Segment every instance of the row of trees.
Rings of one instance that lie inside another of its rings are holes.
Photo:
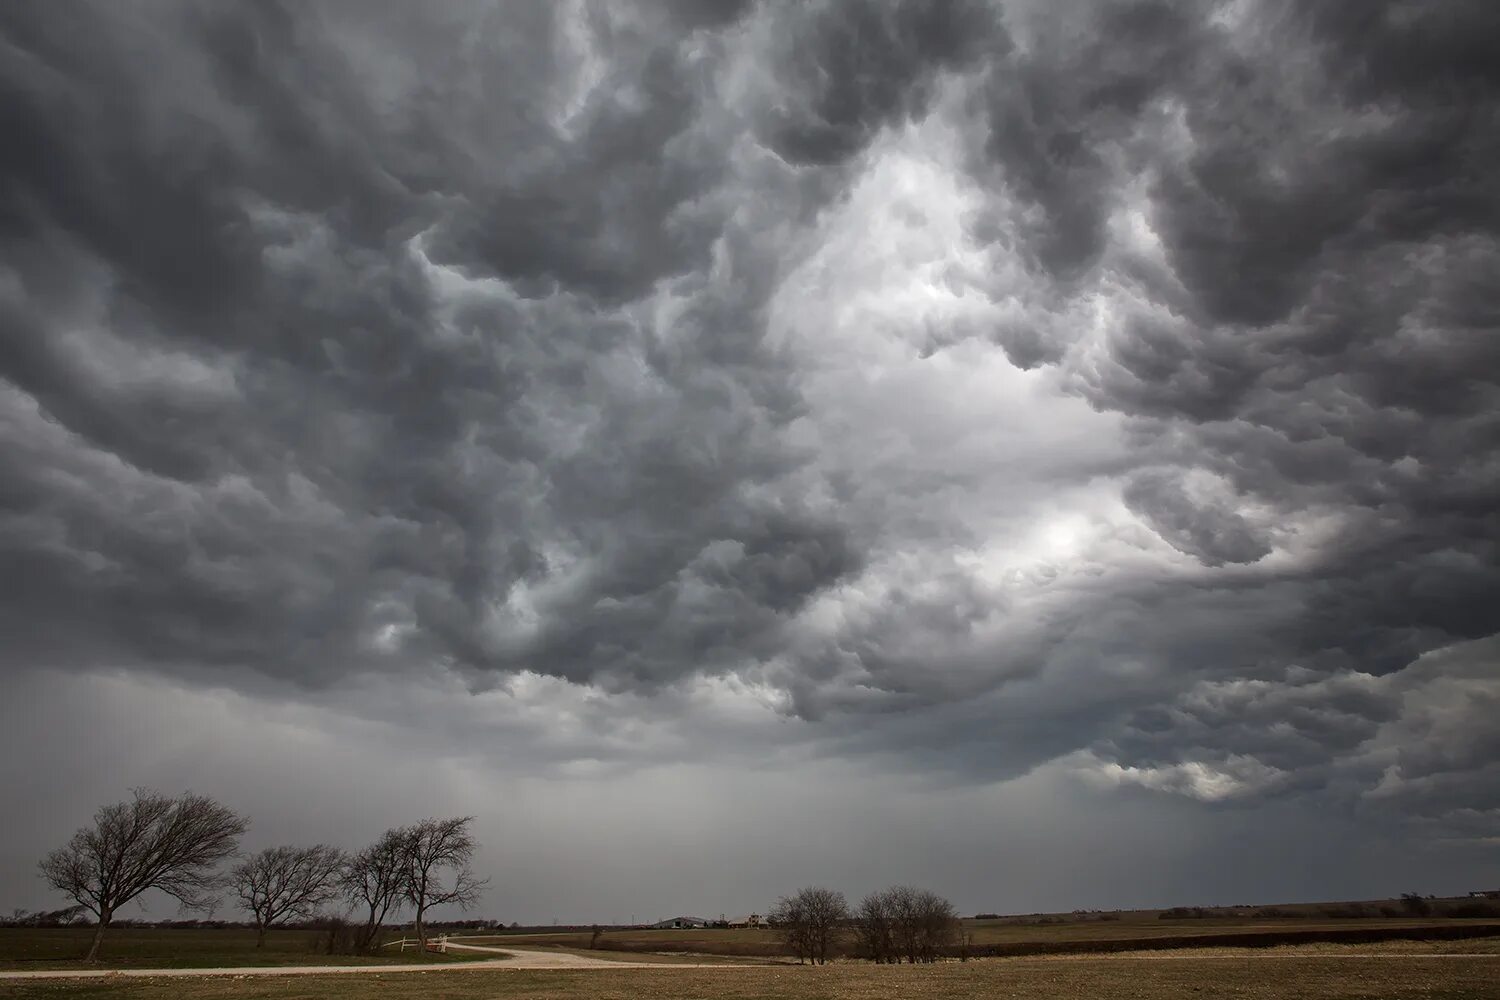
[[[10,915],[0,920],[0,927],[63,927],[87,923],[86,910],[82,905],[75,905],[51,911],[28,911],[22,908],[14,908]]]
[[[854,924],[861,951],[875,962],[898,963],[904,959],[910,964],[935,962],[943,948],[959,943],[961,932],[961,924],[956,910],[949,901],[930,891],[907,886],[896,886],[866,896],[855,915]]]
[[[961,942],[961,923],[952,903],[932,892],[900,884],[868,895],[852,911],[842,893],[822,887],[807,887],[780,899],[769,917],[789,949],[800,961],[825,965],[831,952],[851,935],[858,955],[880,963],[928,963],[936,961],[945,949]]]
[[[97,925],[86,959],[95,962],[106,931],[121,908],[150,889],[172,896],[185,910],[211,910],[229,888],[253,917],[259,947],[271,927],[296,919],[305,919],[337,899],[358,910],[361,920],[353,942],[361,951],[372,947],[385,920],[410,907],[419,939],[426,945],[426,913],[433,907],[453,905],[466,909],[478,900],[486,881],[475,878],[469,867],[476,845],[471,832],[472,817],[433,819],[386,831],[375,843],[352,855],[328,845],[272,847],[242,858],[224,873],[221,864],[237,857],[239,839],[248,827],[248,820],[210,798],[189,793],[174,797],[137,789],[131,801],[101,807],[90,826],[79,829],[66,845],[51,852],[40,863],[41,875],[49,884],[95,915]]]
[[[426,913],[433,907],[455,906],[466,911],[478,901],[488,880],[475,878],[469,867],[476,845],[470,830],[472,817],[429,819],[415,825],[388,830],[380,839],[347,859],[336,882],[342,895],[362,914],[364,921],[356,935],[356,948],[368,949],[386,920],[409,906],[413,911],[415,930],[424,950],[427,944]]]

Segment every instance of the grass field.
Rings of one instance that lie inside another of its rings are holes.
[[[1383,918],[1335,920],[1306,917],[1255,918],[1160,919],[1155,911],[1139,911],[1103,921],[1096,916],[965,920],[973,954],[1023,955],[1082,949],[1120,951],[1141,948],[1262,943],[1333,935],[1387,935],[1466,932],[1500,934],[1500,922],[1489,920]],[[114,968],[172,968],[301,965],[395,964],[414,961],[469,961],[494,956],[456,951],[447,956],[424,956],[413,950],[369,956],[327,956],[316,947],[317,931],[281,930],[270,932],[264,949],[255,948],[253,931],[236,929],[178,929],[114,928],[106,936],[100,964]],[[775,932],[763,929],[713,929],[679,930],[624,929],[605,932],[597,950],[589,950],[590,931],[463,936],[469,943],[506,947],[571,950],[597,958],[708,955],[744,959],[785,958],[785,950]],[[88,928],[0,928],[0,970],[79,968],[92,931]]]
[[[237,929],[181,929],[113,928],[106,933],[100,958],[101,965],[117,968],[193,968],[231,966],[394,964],[416,961],[473,961],[474,955],[423,955],[412,948],[404,954],[393,948],[378,956],[324,955],[313,946],[319,933],[309,930],[274,930],[268,933],[265,948],[256,949],[254,931]],[[92,928],[0,928],[0,970],[84,968],[83,957],[93,934]]]
[[[984,921],[963,921],[975,949],[1000,947],[1039,952],[1065,945],[1120,948],[1134,941],[1163,943],[1171,939],[1205,939],[1227,935],[1266,935],[1268,940],[1299,935],[1312,936],[1329,933],[1384,934],[1421,933],[1429,928],[1449,930],[1466,927],[1500,929],[1500,920],[1463,921],[1449,918],[1413,919],[1389,918],[1340,920],[1305,918],[1250,919],[1229,917],[1202,919],[1164,920],[1145,910],[1149,915],[1124,914],[1117,920],[1087,919],[1053,923],[1027,922],[1012,918]],[[668,952],[738,956],[771,956],[785,954],[776,932],[764,929],[695,929],[673,930],[632,929],[608,931],[598,940],[600,950],[630,952]],[[591,934],[584,932],[502,934],[473,939],[478,943],[524,947],[588,948]]]
[[[0,983],[0,998],[26,1000],[96,997],[114,1000],[160,1000],[187,996],[209,1000],[353,1000],[379,997],[388,1000],[506,1000],[524,998],[552,1000],[705,1000],[871,1000],[884,997],[923,1000],[1007,997],[1029,1000],[1076,997],[1149,999],[1231,997],[1241,1000],[1354,1000],[1419,997],[1429,1000],[1487,1000],[1500,997],[1500,941],[1469,943],[1488,953],[1479,957],[1443,957],[1435,953],[1452,946],[1423,945],[1426,950],[1396,956],[1378,946],[1324,946],[1314,949],[1258,949],[1246,955],[1188,951],[1150,956],[1011,958],[913,967],[839,963],[824,967],[759,966],[725,969],[596,969],[572,971],[489,971],[327,976]]]

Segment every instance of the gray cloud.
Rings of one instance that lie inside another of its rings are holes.
[[[1268,541],[1257,535],[1244,518],[1223,502],[1199,503],[1186,492],[1181,481],[1154,471],[1145,471],[1135,476],[1124,490],[1123,497],[1127,505],[1176,549],[1196,557],[1206,565],[1216,566],[1225,563],[1253,563],[1271,552]]]
[[[1500,104],[1490,4],[1117,3],[533,4],[262,6],[59,4],[0,13],[0,125],[19,140],[0,153],[0,512],[7,671],[157,676],[186,698],[212,684],[258,698],[275,689],[407,734],[452,728],[440,752],[493,740],[541,771],[609,762],[612,777],[692,758],[720,734],[731,747],[709,764],[869,761],[964,788],[1045,775],[1124,802],[1144,788],[1197,801],[1190,808],[1345,806],[1373,824],[1477,843],[1495,834],[1493,735],[1500,415],[1500,189],[1491,179]]]
[[[751,258],[726,280],[694,279],[683,289],[682,350],[662,342],[677,335],[607,307],[684,271],[722,234],[730,260],[756,253],[753,236],[730,233],[706,186],[726,171],[721,123],[694,109],[688,39],[650,42],[648,23],[586,24],[582,48],[608,47],[606,71],[567,127],[541,121],[555,72],[527,38],[556,29],[547,6],[484,15],[524,60],[482,47],[465,55],[476,77],[438,71],[473,26],[467,18],[415,22],[399,8],[353,26],[340,6],[296,22],[267,10],[244,19],[189,10],[163,24],[109,11],[73,26],[86,45],[62,47],[63,25],[43,18],[19,34],[29,61],[76,78],[69,99],[29,94],[18,77],[14,106],[41,151],[15,169],[25,235],[54,245],[56,259],[24,264],[9,306],[31,330],[10,360],[19,445],[50,450],[17,466],[25,510],[84,557],[18,544],[37,568],[14,612],[17,633],[55,632],[57,614],[88,613],[70,629],[82,645],[157,662],[231,661],[312,681],[382,654],[362,646],[371,628],[411,635],[405,651],[477,668],[530,666],[586,680],[604,670],[667,680],[697,666],[712,646],[734,645],[857,561],[838,529],[777,498],[741,498],[738,484],[774,477],[797,462],[770,435],[796,396],[754,345],[753,312],[767,280]],[[676,609],[692,563],[716,544],[740,547],[739,587],[715,600],[732,631],[720,635]],[[575,566],[528,640],[513,639],[498,605],[526,586],[557,577]],[[152,144],[146,113],[164,100],[191,100],[204,163],[173,133]],[[160,76],[139,71],[140,47],[200,82],[188,98],[158,93]],[[40,482],[51,466],[81,466],[70,503]],[[82,95],[108,88],[121,105],[108,115]],[[101,169],[131,196],[68,173]],[[69,62],[91,44],[104,52],[87,66]],[[474,104],[487,91],[509,95],[500,106]],[[67,283],[55,292],[37,275],[45,268]],[[110,368],[111,350],[138,371]],[[157,531],[143,514],[166,507]],[[383,107],[366,96],[394,90]]]
[[[778,45],[777,66],[786,87],[766,115],[764,130],[769,146],[785,159],[796,164],[827,165],[839,163],[864,149],[878,130],[894,120],[924,113],[938,74],[964,70],[977,59],[1004,56],[1010,42],[990,5],[966,1],[936,5],[904,1],[887,5],[852,2],[823,3],[791,16],[776,28],[784,40]]]

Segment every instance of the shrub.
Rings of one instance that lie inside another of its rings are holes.
[[[1418,893],[1403,893],[1400,898],[1403,907],[1408,914],[1415,916],[1427,916],[1431,914],[1432,910],[1430,902]]]
[[[320,914],[309,922],[316,928],[309,941],[310,951],[330,955],[354,954],[359,950],[357,928],[347,917],[337,914]]]
[[[1212,915],[1202,907],[1173,907],[1163,911],[1159,915],[1159,919],[1202,919]]]

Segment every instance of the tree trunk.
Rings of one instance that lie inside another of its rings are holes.
[[[88,952],[84,961],[91,963],[96,962],[104,934],[112,916],[110,911],[104,909],[99,916],[99,922],[95,932]]]
[[[419,941],[419,946],[424,955],[427,949],[427,940],[424,921],[425,905],[419,904],[416,910],[415,917],[415,928]]]
[[[263,948],[266,935],[266,926],[262,923],[257,923],[257,933],[256,948]]]

